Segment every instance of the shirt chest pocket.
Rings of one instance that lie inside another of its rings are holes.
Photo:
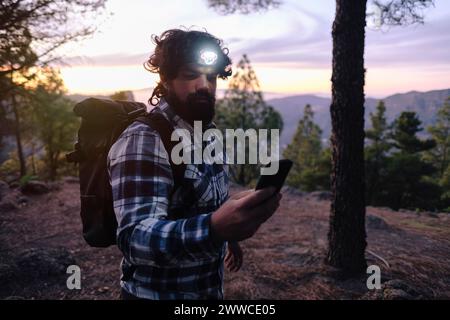
[[[206,165],[208,164],[194,165],[190,164],[186,168],[185,178],[191,186],[196,199],[196,205],[197,207],[209,210],[215,210],[225,201],[228,195],[228,176],[222,165],[216,164]]]

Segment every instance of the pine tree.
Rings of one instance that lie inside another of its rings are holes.
[[[328,263],[348,274],[357,274],[366,270],[365,250],[366,246],[365,217],[364,141],[364,80],[365,76],[364,59],[366,15],[366,1],[337,0],[336,5],[336,12],[332,31],[333,45],[332,78],[332,99],[330,108],[332,127],[331,143],[332,155],[332,164],[331,183],[332,199],[330,211],[330,223],[328,235],[329,246],[327,256]]]
[[[368,145],[365,149],[366,191],[366,203],[376,205],[377,203],[377,196],[383,188],[382,182],[384,178],[387,154],[391,148],[391,144],[389,142],[390,129],[385,116],[386,108],[384,102],[380,101],[376,109],[376,114],[370,114],[372,128],[366,131],[366,137],[368,141]]]
[[[40,79],[30,91],[30,99],[29,103],[31,111],[25,119],[34,135],[42,144],[45,151],[45,174],[48,179],[53,180],[57,177],[60,166],[66,163],[64,157],[64,152],[72,149],[73,144],[76,139],[76,132],[79,125],[79,119],[73,114],[73,102],[65,97],[65,87],[58,71],[50,68],[43,69]]]
[[[294,163],[286,183],[292,186],[307,191],[311,191],[323,188],[323,180],[324,172],[319,168],[322,164],[322,154],[321,137],[322,131],[318,125],[314,123],[314,114],[311,105],[307,104],[304,109],[303,116],[300,120],[295,134],[291,143],[288,145],[283,154],[286,158],[291,159]],[[329,172],[325,172],[325,176],[329,176]]]
[[[421,140],[418,138],[416,134],[422,131],[421,122],[418,118],[415,112],[410,112],[406,111],[401,113],[399,117],[394,121],[394,129],[392,133],[393,145],[396,148],[402,153],[411,154],[428,150],[435,147],[436,143],[433,139]]]
[[[402,112],[398,118],[393,122],[392,143],[396,150],[387,160],[386,178],[383,182],[383,189],[380,195],[380,202],[397,210],[398,208],[435,210],[439,205],[439,199],[441,192],[441,188],[428,177],[432,176],[436,171],[435,167],[423,160],[422,157],[423,152],[435,147],[435,141],[431,139],[424,140],[418,139],[417,134],[422,130],[421,123],[414,112]]]
[[[450,213],[450,165],[449,165],[443,175],[439,182],[440,185],[442,189],[441,202],[441,206],[442,210],[447,212]]]
[[[442,178],[450,163],[450,96],[445,102],[443,106],[439,110],[437,114],[437,119],[435,124],[428,127],[428,131],[436,143],[436,147],[427,151],[425,154],[425,159],[433,163],[438,169],[439,179]]]
[[[237,70],[230,81],[228,90],[225,93],[224,99],[217,102],[215,122],[220,129],[236,129],[240,128],[244,130],[251,129],[277,129],[282,130],[283,124],[281,116],[273,107],[266,104],[263,97],[256,74],[247,56],[243,55],[237,66]],[[237,152],[245,152],[246,156],[246,164],[230,164],[230,170],[231,178],[237,183],[243,185],[247,185],[255,181],[259,174],[258,165],[254,164],[248,164],[249,143],[246,143],[245,150],[237,150]],[[270,146],[271,135],[269,130],[268,139],[268,146]]]
[[[436,142],[436,147],[425,152],[424,159],[432,163],[437,168],[435,181],[439,184],[442,189],[441,201],[441,205],[440,207],[447,211],[450,211],[450,96],[437,113],[437,119],[435,124],[428,127],[428,131]]]

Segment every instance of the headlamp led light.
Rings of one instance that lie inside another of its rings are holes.
[[[202,65],[207,66],[211,66],[215,64],[218,58],[218,57],[217,53],[211,50],[201,50],[199,56],[199,64]]]

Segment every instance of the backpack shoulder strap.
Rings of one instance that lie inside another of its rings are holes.
[[[169,156],[169,161],[171,166],[172,172],[174,179],[174,191],[181,186],[186,168],[186,166],[184,163],[178,164],[174,164],[171,157],[171,152],[174,147],[178,142],[171,140],[171,136],[174,129],[173,125],[161,114],[157,112],[151,112],[145,115],[137,117],[135,120],[148,125],[154,129],[158,132],[160,136],[164,146]]]

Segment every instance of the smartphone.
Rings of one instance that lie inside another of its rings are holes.
[[[281,189],[290,170],[292,166],[293,162],[288,159],[281,159],[283,160],[278,160],[279,164],[277,173],[273,175],[262,175],[260,176],[255,189],[256,190],[262,189],[267,187],[271,187],[271,186],[276,188],[275,194],[279,192]],[[269,163],[266,167],[270,167],[273,163]]]

